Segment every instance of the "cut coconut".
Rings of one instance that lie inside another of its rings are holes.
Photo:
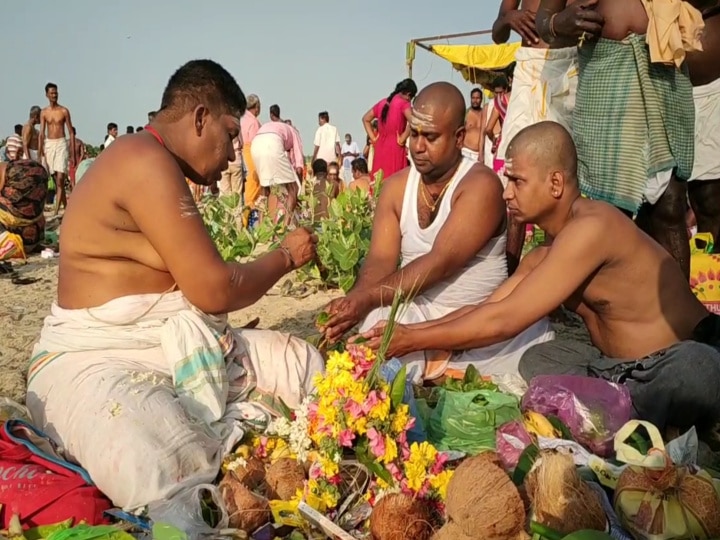
[[[579,477],[572,456],[553,452],[542,452],[525,480],[525,487],[533,509],[533,520],[564,535],[580,530],[591,530],[605,531],[607,527],[606,515],[599,495]]]
[[[282,458],[271,464],[266,473],[265,479],[268,489],[268,497],[272,500],[281,500],[288,501],[295,497],[298,490],[302,491],[304,488],[304,483],[306,478],[304,466],[300,463],[293,459],[286,458]]]
[[[247,487],[251,490],[256,489],[265,479],[266,472],[264,463],[259,459],[255,457],[251,457],[246,461],[244,465],[240,465],[229,470],[227,474],[232,474]]]
[[[270,505],[267,499],[252,492],[241,482],[231,475],[227,475],[220,483],[219,487],[226,510],[229,516],[229,527],[242,530],[248,533],[252,533],[270,521],[271,517]]]
[[[394,493],[383,497],[373,509],[370,519],[370,529],[373,540],[403,540],[407,539],[420,540],[429,540],[433,534],[433,528],[431,522],[431,512],[426,503],[420,500],[414,499],[407,495],[398,493]]]
[[[488,540],[509,540],[519,538],[525,527],[526,515],[523,503],[517,489],[503,469],[486,456],[480,455],[466,460],[458,467],[449,483],[446,504],[446,512],[451,521],[458,525],[466,536]]]

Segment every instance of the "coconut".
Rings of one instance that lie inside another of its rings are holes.
[[[270,521],[271,513],[269,502],[266,498],[260,496],[251,491],[240,480],[228,473],[219,484],[219,489],[227,512],[229,516],[229,527],[243,530],[248,533],[252,533]]]
[[[553,452],[542,452],[525,481],[525,487],[533,509],[534,521],[563,534],[568,534],[580,530],[592,530],[605,531],[607,527],[607,519],[599,494],[583,481],[578,474],[572,456]]]
[[[228,471],[228,475],[232,474],[238,480],[251,490],[257,488],[265,479],[266,472],[264,463],[259,459],[255,457],[251,457],[246,461],[245,465],[240,466]]]
[[[473,536],[467,536],[459,525],[452,521],[448,521],[442,528],[438,530],[431,540],[474,540],[479,537]],[[521,530],[510,540],[530,540],[530,536],[523,530]]]
[[[446,504],[446,512],[449,518],[458,525],[466,536],[488,540],[506,540],[515,539],[525,529],[526,513],[519,493],[503,469],[487,456],[480,455],[466,460],[458,467],[449,483]]]
[[[298,490],[303,490],[306,477],[304,466],[300,463],[293,459],[287,458],[282,458],[271,464],[266,473],[265,480],[268,488],[267,495],[272,500],[280,500],[289,501],[295,496]]]
[[[383,497],[375,506],[370,517],[370,529],[373,540],[403,540],[412,538],[414,540],[429,540],[434,532],[431,522],[432,517],[431,512],[426,503],[404,494],[394,493]]]

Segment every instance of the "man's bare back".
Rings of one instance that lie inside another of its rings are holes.
[[[28,140],[27,146],[29,150],[37,151],[39,147],[39,134],[33,123],[29,121],[23,127],[23,140]]]
[[[604,255],[605,263],[564,303],[564,307],[579,314],[586,324],[594,345],[607,356],[618,358],[642,358],[682,340],[689,339],[698,323],[709,314],[691,292],[677,262],[660,246],[617,209],[605,203],[581,198],[575,202],[568,230],[576,242],[588,241]],[[552,246],[538,248],[523,261],[517,272],[521,275],[528,272],[528,267],[535,267],[552,252]],[[582,237],[583,221],[603,222],[603,235]],[[570,227],[575,220],[577,227]]]

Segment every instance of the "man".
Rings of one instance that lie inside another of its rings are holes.
[[[148,124],[152,123],[157,115],[158,114],[157,111],[151,111],[147,113],[148,120]]]
[[[510,338],[562,305],[582,316],[595,347],[579,342],[550,341],[527,350],[520,363],[520,372],[526,380],[541,374],[570,374],[601,377],[628,386],[637,415],[663,429],[667,426],[684,427],[720,419],[720,352],[715,348],[689,339],[720,345],[718,317],[710,315],[690,290],[682,272],[670,255],[610,204],[581,197],[577,177],[577,156],[570,134],[556,122],[540,122],[522,130],[508,146],[506,173],[508,181],[504,196],[515,219],[538,224],[554,240],[552,244],[534,249],[522,262],[516,273],[481,305],[458,312],[434,323],[396,328],[389,354],[401,354],[431,348],[464,349],[489,345]],[[365,334],[376,347],[382,325]]]
[[[360,331],[371,328],[377,321],[387,318],[389,308],[397,290],[414,296],[400,317],[400,322],[415,323],[438,319],[461,308],[483,302],[507,277],[505,242],[506,211],[499,178],[488,168],[462,156],[465,113],[465,101],[459,90],[449,83],[435,83],[424,88],[415,99],[412,108],[410,148],[413,166],[391,177],[383,184],[375,215],[370,248],[355,285],[346,297],[332,301],[325,310],[331,315],[324,331],[330,341],[336,340],[364,318]],[[473,364],[484,374],[515,371],[522,352],[531,345],[552,338],[548,322],[543,320],[521,336],[498,345],[451,355],[449,351],[419,351],[403,357],[413,381],[432,380],[456,373]]]
[[[58,100],[59,95],[57,85],[50,82],[45,85],[46,96],[49,102],[49,106],[42,110],[40,119],[39,150],[39,157],[44,158],[49,172],[54,176],[57,192],[55,198],[54,215],[58,215],[60,206],[67,206],[66,188],[65,183],[68,176],[70,166],[76,166],[72,163],[69,149],[74,148],[75,143],[70,112],[66,107],[59,105]],[[69,134],[69,143],[65,136]]]
[[[328,112],[324,111],[319,113],[318,118],[319,127],[316,132],[314,140],[314,148],[312,161],[318,158],[323,159],[328,163],[335,162],[341,153],[340,140],[339,134],[337,128],[329,123],[330,121]]]
[[[134,134],[134,127],[132,126],[127,126],[126,129],[126,135],[133,134]]]
[[[5,150],[8,161],[13,161],[17,159],[22,159],[23,155],[23,149],[22,134],[23,124],[18,124],[14,126],[14,133],[8,137],[5,143]]]
[[[370,194],[371,190],[371,182],[368,165],[366,160],[362,158],[356,158],[352,163],[351,167],[352,167],[353,180],[348,186],[350,190],[360,190]]]
[[[252,142],[260,127],[260,123],[258,119],[261,111],[261,103],[257,95],[251,93],[247,98],[248,107],[245,113],[241,119],[241,132],[243,145],[242,150],[242,154],[244,163],[247,173],[244,185],[244,205],[251,208],[254,208],[255,203],[260,195],[261,190],[255,166],[252,159],[251,150]]]
[[[241,130],[240,134],[232,140],[235,160],[228,162],[228,167],[222,172],[220,181],[218,184],[218,190],[220,195],[228,195],[236,193],[242,197],[243,185],[243,158],[242,117],[241,120]],[[242,224],[241,219],[238,223]]]
[[[294,220],[294,212],[297,205],[300,183],[298,178],[302,173],[304,158],[302,150],[302,144],[296,130],[282,121],[279,115],[279,106],[271,107],[270,115],[271,121],[261,126],[252,141],[251,155],[263,193],[267,200],[268,211],[274,223],[282,219],[287,227]]]
[[[248,424],[266,425],[275,395],[295,407],[311,389],[311,376],[323,367],[320,355],[306,343],[278,332],[230,329],[224,314],[254,304],[282,275],[314,258],[316,238],[302,227],[287,236],[278,248],[247,264],[224,263],[209,236],[184,178],[205,186],[215,183],[234,156],[231,140],[238,135],[246,98],[230,74],[210,60],[196,60],[183,65],[170,79],[162,98],[162,107],[152,124],[137,137],[122,137],[99,156],[77,188],[64,219],[57,301],[44,327],[30,366],[27,404],[36,423],[64,449],[67,456],[85,468],[97,486],[118,506],[130,510],[172,497],[178,489],[188,489],[216,478],[223,456],[241,439]]]
[[[345,136],[345,142],[342,146],[341,153],[343,160],[343,176],[342,180],[347,184],[353,181],[352,168],[352,162],[361,155],[357,143],[352,140],[351,134],[347,133]]]
[[[568,6],[566,0],[542,0],[536,23],[540,37],[552,45],[559,40],[575,39],[579,44],[580,68],[573,122],[573,134],[578,153],[580,186],[586,196],[613,204],[631,216],[637,212],[636,223],[670,252],[689,277],[689,249],[685,226],[687,184],[692,172],[694,156],[694,119],[691,83],[682,65],[687,51],[700,49],[699,35],[703,25],[700,13],[687,2],[678,2],[676,16],[668,18],[661,9],[653,10],[654,2],[628,2],[624,0],[580,0]],[[597,41],[587,40],[596,36],[601,38]]]
[[[39,156],[39,135],[35,126],[40,125],[41,108],[36,105],[31,107],[28,121],[24,124],[22,133],[23,147],[23,155],[24,159],[29,159],[35,161],[40,161]]]
[[[117,139],[118,135],[118,127],[116,123],[112,122],[107,124],[107,130],[106,137],[104,141],[104,149],[106,149]]]
[[[345,186],[343,181],[340,175],[340,168],[337,162],[332,162],[327,165],[327,174],[328,182],[330,185],[330,197],[334,199],[344,190]]]
[[[714,252],[720,252],[720,129],[720,66],[716,60],[720,55],[720,3],[704,11],[705,29],[702,38],[703,51],[688,53],[688,64],[693,90],[695,106],[695,153],[693,170],[688,187],[688,197],[696,219],[698,232],[710,232],[715,240]]]
[[[142,131],[143,131],[144,128],[142,126],[138,126],[135,128],[135,132],[138,133]]]
[[[313,193],[316,203],[313,217],[315,222],[328,216],[328,209],[330,198],[328,183],[328,164],[322,159],[318,159],[311,163],[311,168],[314,180]]]
[[[76,129],[73,125],[72,131],[75,138],[75,143],[73,148],[71,148],[71,162],[75,164],[70,167],[69,173],[71,184],[74,187],[76,183],[77,175],[77,170],[81,162],[87,158],[87,150],[84,142],[77,137],[76,133]]]
[[[483,106],[483,96],[481,88],[474,88],[471,92],[471,104],[470,108],[467,112],[465,120],[465,137],[463,151],[463,155],[478,162],[482,162],[482,156],[484,155],[485,139],[486,112]]]

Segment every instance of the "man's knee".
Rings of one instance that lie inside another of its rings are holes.
[[[588,375],[588,365],[599,356],[598,351],[591,346],[580,342],[569,340],[553,340],[534,345],[526,350],[519,361],[518,370],[523,379],[528,382],[534,377],[542,375]]]

